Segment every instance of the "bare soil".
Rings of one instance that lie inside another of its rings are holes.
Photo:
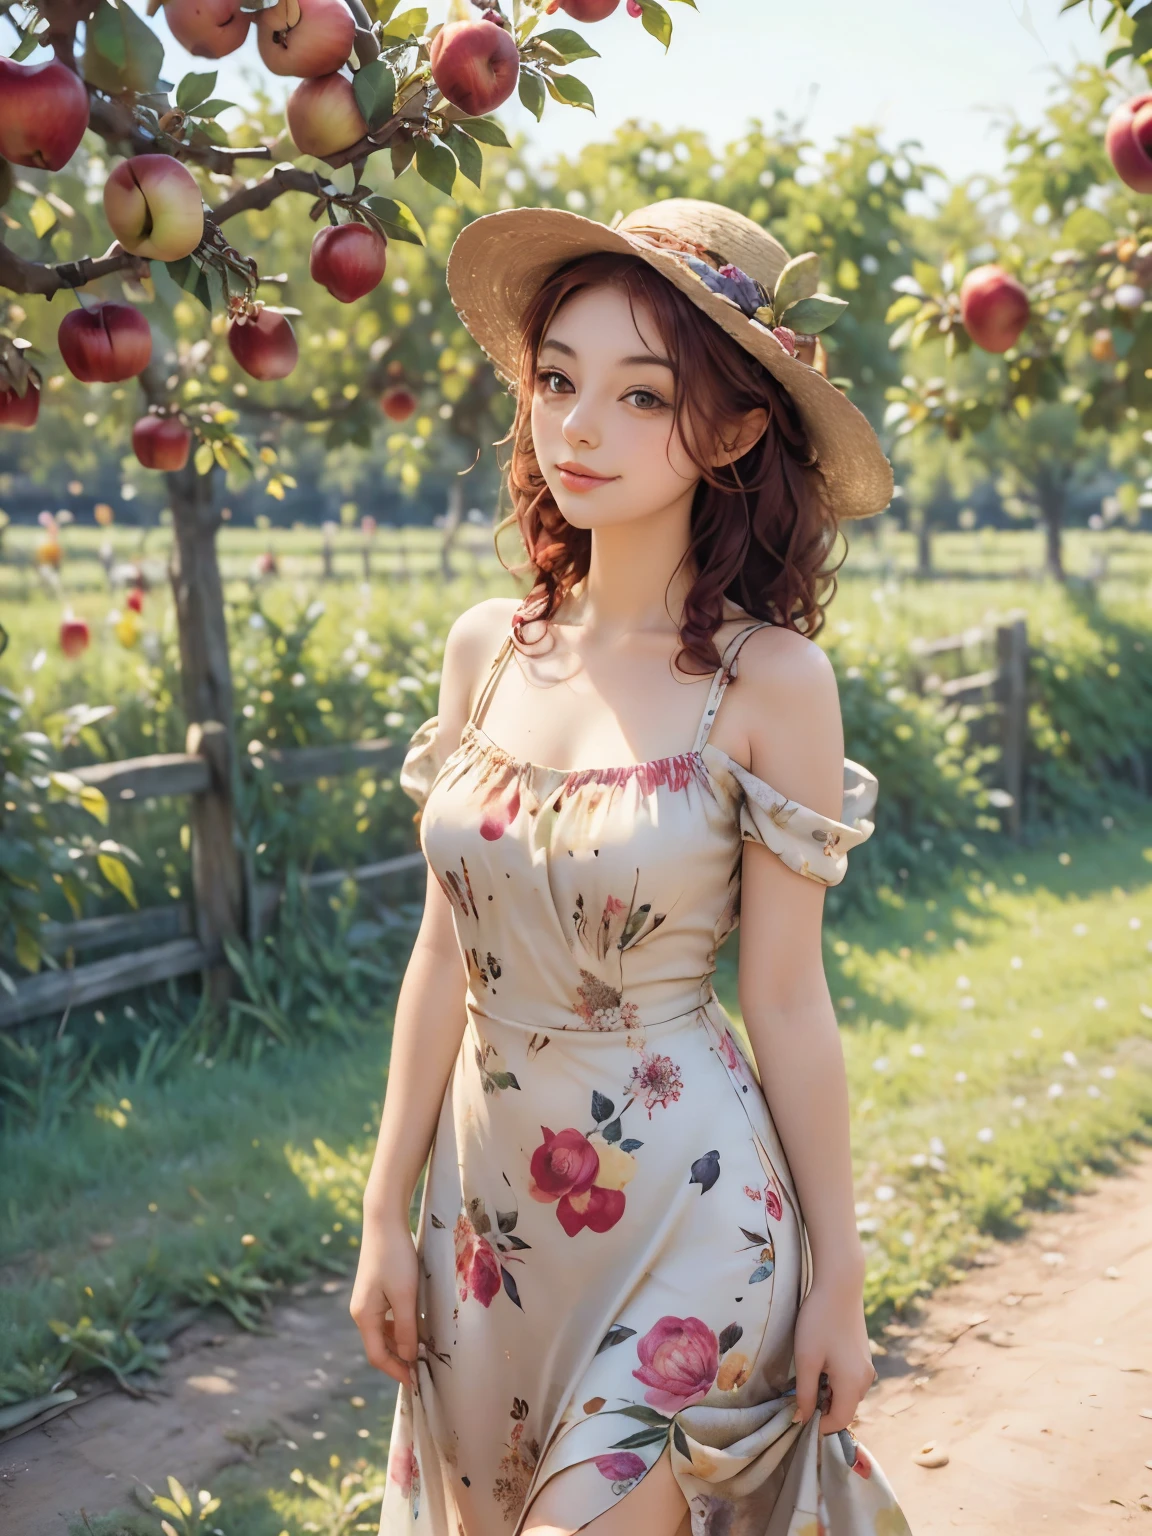
[[[859,1434],[895,1484],[915,1536],[967,1532],[998,1536],[1088,1536],[1152,1524],[1152,1153],[1146,1153],[1128,1171],[1036,1219],[1023,1239],[994,1246],[962,1281],[930,1298],[917,1318],[886,1330],[880,1381],[861,1407]],[[347,1284],[330,1282],[276,1310],[269,1335],[250,1335],[199,1323],[182,1337],[159,1391],[143,1403],[113,1392],[78,1404],[50,1422],[0,1444],[0,1528],[6,1536],[62,1536],[83,1507],[91,1516],[124,1505],[134,1490],[161,1489],[168,1474],[202,1486],[224,1465],[248,1459],[273,1441],[303,1444],[363,1396],[362,1420],[377,1434],[391,1407],[391,1385],[366,1365],[347,1313]]]

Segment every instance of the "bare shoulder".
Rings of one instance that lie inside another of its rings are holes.
[[[844,741],[836,676],[828,656],[817,643],[793,631],[776,627],[758,630],[743,644],[738,665],[737,697],[744,691],[738,721],[747,738],[751,771],[775,789],[825,815],[839,818],[842,812]]]
[[[451,625],[446,639],[440,687],[439,718],[446,733],[456,736],[468,718],[479,687],[505,636],[509,633],[512,617],[520,602],[514,598],[491,598],[476,604],[462,612]]]

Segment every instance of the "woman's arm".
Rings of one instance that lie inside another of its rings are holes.
[[[423,917],[397,999],[386,1093],[376,1151],[365,1189],[363,1237],[350,1310],[361,1333],[369,1362],[399,1381],[406,1382],[417,1351],[417,1259],[409,1225],[410,1202],[430,1148],[466,1024],[466,979],[449,902],[429,869]],[[443,662],[438,715],[438,754],[440,761],[458,744],[477,684],[507,625],[507,602],[487,602],[469,610],[456,621],[448,635]]]
[[[797,1410],[806,1422],[815,1408],[820,1372],[828,1373],[833,1402],[820,1427],[827,1433],[847,1426],[874,1378],[862,1303],[864,1263],[855,1222],[847,1085],[839,1033],[824,972],[821,943],[824,887],[793,872],[765,847],[746,842],[743,859],[739,1001],[765,1093],[792,1172],[812,1250],[813,1286],[801,1310],[796,1333]],[[738,692],[745,690],[739,720],[747,731],[752,771],[780,793],[838,820],[843,814],[843,735],[835,676],[825,654],[811,642],[786,631],[755,634],[742,650]]]

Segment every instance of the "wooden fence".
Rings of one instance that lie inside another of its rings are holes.
[[[43,946],[52,956],[116,949],[115,955],[58,970],[47,970],[18,984],[14,995],[0,993],[0,1029],[86,1005],[141,986],[219,967],[223,960],[223,941],[214,917],[219,904],[213,860],[193,857],[193,903],[176,903],[127,914],[46,924],[41,932]],[[180,754],[160,754],[71,770],[81,781],[99,788],[111,802],[190,795],[208,815],[199,824],[211,829],[213,802],[220,797],[219,768],[212,762],[224,731],[209,725],[190,731],[190,741],[200,749]],[[384,739],[342,745],[264,751],[245,768],[267,774],[273,784],[289,786],[370,768],[385,771],[399,762],[399,743]],[[336,887],[349,877],[363,885],[423,867],[423,854],[418,851],[352,869],[327,871],[302,877],[302,885],[313,891]],[[267,926],[283,891],[280,882],[257,882],[248,865],[244,905],[248,943],[254,943]]]
[[[944,706],[960,708],[967,704],[982,703],[989,705],[1001,754],[1000,767],[1002,806],[1006,828],[1012,838],[1021,836],[1027,768],[1029,644],[1026,617],[1014,614],[994,628],[976,626],[958,634],[929,641],[915,641],[911,647],[920,692],[939,698]],[[963,667],[978,659],[991,660],[992,665],[951,678],[942,677],[936,668],[951,656]]]
[[[227,738],[222,726],[210,722],[189,731],[190,751],[101,764],[75,770],[77,778],[100,789],[111,802],[187,795],[193,799],[193,902],[44,926],[43,947],[54,956],[116,949],[117,954],[58,970],[49,970],[18,984],[15,995],[0,994],[0,1029],[91,1003],[141,986],[220,967],[227,924],[221,917],[220,866],[211,856],[211,840],[231,820],[219,814],[222,799],[230,801],[228,763],[221,758]],[[1028,639],[1025,619],[1014,617],[994,629],[978,627],[953,636],[912,644],[916,686],[947,708],[982,702],[990,706],[1001,749],[1001,780],[1007,829],[1014,838],[1020,834],[1026,771]],[[400,744],[387,738],[344,745],[263,750],[240,770],[268,774],[272,783],[287,787],[370,768],[385,772],[399,763]],[[423,854],[418,851],[348,870],[335,870],[302,877],[307,890],[331,889],[349,877],[361,884],[385,880],[423,866]],[[279,882],[257,882],[250,864],[245,865],[243,903],[247,941],[253,945],[266,929],[284,889]],[[936,670],[953,658],[962,667],[990,651],[996,660],[982,669],[946,679]]]

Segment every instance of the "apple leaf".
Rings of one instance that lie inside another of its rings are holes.
[[[416,152],[416,172],[427,182],[450,197],[457,172],[457,162],[451,151],[442,145],[435,145],[423,139],[418,145]]]
[[[780,272],[774,289],[772,307],[777,314],[781,314],[790,305],[815,293],[819,278],[820,257],[814,252],[806,252],[791,259]]]
[[[1132,16],[1133,30],[1131,41],[1131,49],[1134,56],[1138,59],[1152,48],[1152,5],[1146,5]]]
[[[1103,214],[1085,205],[1075,210],[1066,221],[1061,232],[1061,244],[1091,253],[1114,236],[1112,224]]]
[[[83,74],[87,82],[113,95],[127,94],[146,95],[156,90],[164,56],[164,46],[147,25],[124,0],[116,0],[115,6],[107,0],[100,0],[87,28]]]
[[[905,319],[918,312],[922,304],[922,300],[914,294],[903,294],[895,299],[888,309],[884,317],[886,324],[892,324]]]
[[[181,111],[190,112],[208,99],[216,85],[218,70],[204,73],[189,73],[182,78],[176,90],[175,104]]]
[[[416,218],[405,205],[377,193],[365,200],[364,206],[375,216],[388,238],[424,245],[423,232]]]
[[[222,112],[236,105],[236,104],[220,98],[212,98],[195,108],[190,115],[203,119],[213,119]]]
[[[409,166],[416,152],[417,142],[414,138],[393,140],[390,150],[391,165],[393,177],[398,178]]]
[[[477,142],[455,125],[448,125],[440,135],[442,140],[454,154],[458,162],[461,173],[480,188],[483,163],[483,155]]]
[[[570,75],[552,75],[547,77],[546,82],[549,93],[555,100],[595,112],[592,94],[584,82]]]
[[[375,20],[383,23],[387,23],[395,11],[400,0],[366,0],[366,5]]]
[[[583,58],[600,57],[599,53],[589,45],[581,35],[570,29],[564,28],[554,28],[538,35],[537,40],[546,42],[559,52],[564,59],[569,62]]]
[[[523,106],[533,114],[538,121],[542,118],[545,102],[545,94],[542,78],[534,72],[521,68],[518,81],[518,96]]]
[[[57,222],[56,213],[43,197],[37,197],[29,211],[29,218],[37,238],[42,238]]]
[[[104,852],[97,855],[97,862],[101,872],[110,885],[122,895],[134,909],[138,906],[135,890],[131,875],[125,863],[118,857]]]
[[[814,294],[791,305],[781,316],[781,323],[796,332],[804,334],[813,334],[821,332],[834,323],[848,306],[847,301],[826,294]]]
[[[671,40],[673,28],[669,14],[657,0],[640,0],[642,11],[642,24],[645,31],[657,38],[667,50]]]
[[[369,131],[375,131],[384,125],[393,114],[396,91],[396,76],[385,61],[378,59],[358,69],[353,80],[353,89],[357,105],[368,126]]]
[[[457,119],[456,126],[473,138],[481,142],[501,147],[510,147],[508,139],[501,125],[495,119],[484,117]]]
[[[385,26],[382,37],[404,41],[410,36],[421,37],[428,27],[428,8],[418,7],[403,12],[391,18]]]

